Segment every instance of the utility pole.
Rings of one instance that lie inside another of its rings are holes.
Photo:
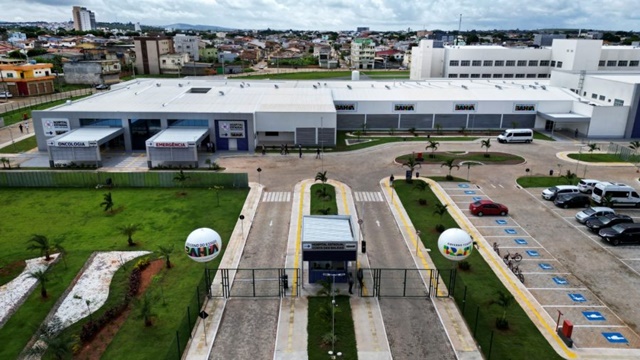
[[[462,14],[460,14],[459,17],[459,22],[458,33],[456,37],[455,44],[456,45],[458,45],[458,38],[460,35],[461,30]]]

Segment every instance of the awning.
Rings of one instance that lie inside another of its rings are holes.
[[[160,132],[147,140],[146,143],[147,147],[162,148],[183,148],[194,147],[202,141],[209,133],[209,128],[169,128]]]
[[[123,128],[102,127],[83,127],[52,138],[47,140],[47,145],[51,147],[94,147],[99,146],[123,134],[124,130]]]
[[[574,113],[549,113],[537,112],[537,115],[547,120],[553,121],[557,123],[590,123],[591,117],[586,116]]]

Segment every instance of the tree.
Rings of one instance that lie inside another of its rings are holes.
[[[217,203],[218,208],[220,206],[219,202],[220,198],[220,192],[223,188],[224,190],[224,186],[218,185],[213,186],[213,188],[216,193]]]
[[[429,140],[429,144],[427,145],[425,149],[427,150],[431,149],[431,153],[430,156],[431,158],[435,158],[435,152],[439,146],[440,144],[439,142],[435,141]]]
[[[588,151],[590,154],[590,159],[592,156],[594,151],[599,150],[600,150],[600,147],[596,144],[598,143],[590,143],[586,145],[589,147]]]
[[[442,134],[442,124],[438,123],[436,125],[435,123],[436,133],[440,135]]]
[[[440,222],[437,226],[436,224],[436,229],[441,232],[444,231],[444,226],[442,223],[442,219],[443,217],[447,212],[448,205],[446,204],[436,203],[436,208],[433,213],[440,216]]]
[[[566,174],[560,177],[566,180],[568,185],[570,185],[574,183],[577,178],[577,174],[576,173],[572,173],[570,170],[566,170]]]
[[[107,212],[107,211],[112,212],[112,211],[114,204],[113,202],[111,193],[109,192],[110,193],[103,194],[103,202],[100,203],[100,206],[104,206],[104,211]]]
[[[632,141],[629,146],[633,151],[634,149],[634,154],[637,155],[637,153],[640,148],[640,141]],[[635,162],[637,162],[637,159],[635,155],[634,158]]]
[[[174,247],[173,245],[169,247],[161,246],[157,247],[159,248],[160,257],[164,258],[166,262],[166,268],[169,269],[172,267],[170,260],[170,256],[173,252],[174,251]]]
[[[430,186],[427,182],[423,181],[417,181],[414,185],[412,190],[418,190],[422,196],[425,192]],[[422,197],[419,197],[418,201],[420,205],[427,205],[427,200],[425,199],[421,196]]]
[[[454,167],[458,169],[460,168],[459,165],[455,164],[454,163],[455,159],[452,158],[445,161],[445,162],[441,164],[441,167],[445,166],[448,167],[449,171],[448,175],[446,176],[447,180],[452,180],[453,178],[453,176],[451,174],[452,170]]]
[[[34,234],[28,241],[29,245],[28,244],[27,250],[36,250],[40,252],[40,256],[45,256],[45,261],[50,261],[51,259],[50,255],[51,247],[50,243],[47,237],[43,235]]]
[[[413,177],[413,173],[417,167],[421,168],[421,164],[417,162],[413,155],[406,161],[406,162],[401,165],[408,167],[411,173],[411,177]],[[411,182],[411,179],[408,179],[407,182]]]
[[[485,151],[484,157],[490,157],[490,155],[488,152],[488,151],[491,146],[491,140],[492,139],[488,138],[485,140],[481,140],[481,148],[486,148],[486,153]]]
[[[64,327],[59,317],[54,317],[51,322],[44,322],[43,324],[36,333],[37,340],[32,348],[27,351],[27,355],[31,356],[42,357],[46,353],[50,354],[56,359],[60,360],[70,358],[73,353],[73,345],[75,342],[70,332],[63,332]]]
[[[1,157],[3,158],[0,158],[0,162],[2,163],[3,168],[6,168],[11,169],[11,163],[10,165],[11,160],[5,157]]]
[[[175,176],[174,176],[173,180],[178,183],[181,188],[184,188],[186,182],[191,178],[185,174],[183,170],[180,170],[178,174]],[[186,195],[186,193],[184,190],[180,192],[180,195]]]
[[[153,325],[152,319],[157,315],[153,311],[154,300],[149,294],[145,293],[141,300],[137,300],[138,314],[138,319],[143,319],[145,326],[149,327]]]
[[[325,197],[327,196],[326,189],[326,183],[328,180],[327,173],[326,169],[324,172],[318,172],[315,177],[315,181],[321,181],[323,185],[322,188],[322,196]]]
[[[41,291],[41,297],[43,298],[47,298],[46,282],[50,279],[48,279],[48,274],[46,273],[46,269],[41,269],[36,271],[28,273],[28,277],[31,278],[35,279],[40,283]]]
[[[509,328],[508,321],[506,317],[507,310],[511,307],[514,301],[514,297],[510,293],[506,293],[498,289],[497,294],[498,298],[492,301],[491,304],[497,305],[503,309],[503,313],[502,316],[496,319],[496,328],[504,330]]]
[[[128,237],[128,245],[131,246],[135,246],[135,244],[132,239],[132,237],[140,228],[141,227],[137,224],[130,224],[119,227],[119,229],[120,233]]]
[[[64,242],[64,237],[60,237],[54,240],[53,250],[59,253],[59,256],[62,257],[65,267],[66,270],[67,268],[66,256],[67,252],[66,249],[62,244],[63,240]]]

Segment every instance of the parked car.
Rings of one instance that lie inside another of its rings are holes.
[[[577,185],[580,191],[580,192],[590,194],[593,190],[596,184],[600,182],[599,180],[591,179],[583,179],[579,181],[578,185]]]
[[[599,231],[599,236],[603,239],[615,246],[625,243],[635,243],[640,242],[640,223],[626,223],[622,224],[618,224],[608,228],[603,229]]]
[[[621,214],[609,214],[591,219],[586,221],[585,224],[590,230],[598,234],[600,230],[606,228],[619,224],[624,223],[633,223],[634,221],[630,216]]]
[[[110,89],[110,85],[106,84],[99,84],[94,87],[98,90],[108,90]]]
[[[588,220],[593,219],[599,216],[603,216],[609,214],[615,214],[615,211],[613,209],[606,207],[591,207],[579,212],[575,216],[577,221],[583,224]]]
[[[10,92],[6,91],[1,91],[0,94],[0,98],[12,98],[13,96]]]
[[[499,215],[503,216],[507,215],[509,210],[506,206],[499,203],[496,203],[490,200],[478,200],[469,204],[469,209],[471,213],[478,216],[491,215]]]
[[[556,206],[564,208],[587,207],[591,205],[591,198],[587,195],[576,193],[570,194],[558,195],[554,201],[554,203]]]
[[[560,185],[548,188],[542,191],[542,196],[544,199],[553,201],[558,195],[565,194],[579,193],[580,191],[577,186],[569,185]]]

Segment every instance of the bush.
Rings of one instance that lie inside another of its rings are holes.
[[[437,231],[441,233],[444,232],[445,228],[446,227],[442,224],[437,224],[439,225],[435,225],[437,226],[435,227]]]
[[[464,271],[469,271],[471,267],[471,265],[468,261],[464,260],[465,261],[460,261],[458,264],[458,268]]]

